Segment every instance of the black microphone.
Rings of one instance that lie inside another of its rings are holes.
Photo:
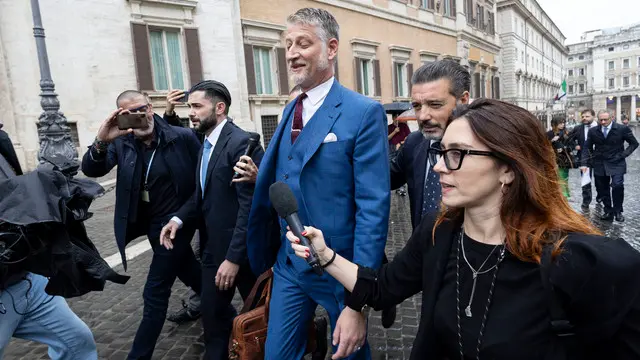
[[[310,256],[306,260],[313,270],[318,275],[322,275],[324,271],[320,263],[317,255],[315,249],[307,238],[302,235],[304,228],[298,216],[298,205],[295,197],[289,186],[282,182],[276,182],[269,187],[269,197],[272,204],[280,217],[284,218],[294,235],[300,239],[301,244],[309,248],[310,252]]]
[[[252,132],[249,132],[250,135],[247,146],[243,155],[244,156],[251,156],[254,150],[256,149],[260,142],[260,134]],[[231,179],[237,179],[241,177],[241,176],[238,172],[234,172],[233,178]]]

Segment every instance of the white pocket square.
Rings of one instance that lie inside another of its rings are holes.
[[[337,142],[337,136],[333,133],[329,133],[325,138],[323,141],[323,143]]]

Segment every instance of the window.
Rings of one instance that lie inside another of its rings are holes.
[[[573,57],[569,57],[568,60],[569,61],[573,61]]]
[[[582,94],[585,92],[585,85],[583,84],[579,84],[579,93]]]
[[[630,83],[630,78],[628,76],[624,76],[626,77],[623,77],[623,87],[629,87]]]
[[[579,76],[584,76],[585,74],[584,68],[580,68],[579,71]]]
[[[568,92],[569,94],[573,94],[574,92],[574,85],[569,85],[568,88]]]
[[[628,49],[629,47],[629,45],[627,44],[623,46],[623,49]]]
[[[267,148],[274,134],[278,124],[278,115],[263,115],[261,117],[262,127],[262,131],[264,139],[264,148]]]
[[[630,59],[623,59],[623,69],[629,69],[630,65]]]
[[[571,70],[568,70],[568,75],[569,77],[573,77],[574,75],[573,69],[569,69]]]
[[[406,64],[400,63],[394,63],[396,78],[396,86],[397,90],[396,97],[408,97],[407,71]]]
[[[374,79],[373,72],[374,74],[373,65],[373,61],[366,59],[362,59],[360,62],[360,77],[361,81],[360,88],[362,90],[362,94],[366,96],[374,96]]]
[[[615,80],[614,78],[610,78],[609,80],[608,78],[608,85],[609,89],[613,89],[615,86]]]
[[[455,6],[454,2],[457,0],[445,0],[444,3],[444,15],[450,17],[455,17],[455,13],[454,15],[455,10]]]
[[[524,65],[525,60],[524,51],[521,51],[521,61]],[[640,59],[639,57],[639,61],[640,63]]]
[[[614,47],[609,47],[608,50],[609,52],[613,52],[614,51]]]
[[[609,61],[608,64],[608,70],[614,70],[615,68],[615,62],[613,61]]]
[[[432,10],[435,8],[434,4],[435,0],[421,0],[420,3],[420,7],[424,9],[428,9]]]
[[[172,89],[183,89],[185,86],[183,66],[183,59],[181,51],[180,36],[179,31],[159,30],[149,30],[149,36],[153,77],[155,90],[160,91]]]
[[[276,90],[273,84],[275,83],[274,78],[275,71],[272,66],[272,51],[268,48],[254,47],[253,49],[256,90],[256,94],[260,95],[267,94],[276,94]]]
[[[638,57],[638,67],[640,67],[640,57]]]

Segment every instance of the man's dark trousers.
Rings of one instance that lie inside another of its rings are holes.
[[[195,257],[190,244],[195,230],[182,229],[176,235],[173,250],[168,250],[160,245],[159,239],[160,227],[149,236],[153,252],[153,256],[143,294],[144,306],[143,317],[136,334],[133,345],[128,357],[130,359],[150,359],[165,321],[172,286],[177,276],[186,286],[201,294],[202,274],[200,265]]]
[[[624,187],[624,177],[623,173],[618,175],[606,176],[595,176],[595,182],[598,193],[601,197],[603,204],[605,213],[623,213]]]

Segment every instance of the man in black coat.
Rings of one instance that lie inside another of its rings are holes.
[[[591,158],[591,154],[585,148],[585,143],[590,129],[598,125],[598,124],[595,118],[595,111],[591,109],[586,109],[581,113],[582,124],[574,127],[569,136],[575,145],[575,149],[577,150],[576,161],[578,162],[578,166],[583,166],[591,168],[590,176],[593,177],[593,169]],[[592,200],[592,187],[590,183],[582,187],[582,210],[587,211]],[[583,163],[582,160],[583,153],[587,153],[588,161]],[[599,204],[601,200],[598,192],[597,201]]]
[[[594,175],[597,189],[603,201],[604,209],[602,220],[609,221],[615,220],[620,222],[624,221],[622,210],[624,198],[624,178],[627,168],[625,159],[634,152],[639,145],[630,127],[612,122],[610,110],[600,110],[598,114],[599,126],[590,129],[588,135],[583,151],[581,171],[585,172],[587,168],[584,164],[589,160],[589,152],[592,153]],[[625,142],[629,144],[627,148],[623,147]]]
[[[228,343],[235,311],[231,304],[237,286],[243,298],[247,298],[256,279],[248,264],[246,245],[247,224],[253,196],[254,184],[245,182],[232,182],[234,167],[247,148],[249,134],[232,123],[227,116],[232,99],[226,87],[217,81],[207,80],[194,85],[189,92],[188,105],[190,109],[189,116],[193,124],[206,135],[197,170],[193,173],[197,176],[196,190],[191,201],[185,204],[163,229],[161,238],[164,246],[170,249],[185,240],[175,237],[185,230],[177,231],[184,227],[197,226],[199,230],[202,266],[202,278],[201,309],[204,331],[205,359],[223,360],[228,358]],[[264,152],[260,146],[252,154],[253,161],[259,165]]]
[[[455,61],[443,60],[424,65],[413,74],[411,91],[412,103],[420,129],[407,137],[403,145],[391,160],[391,189],[397,189],[406,183],[408,188],[411,212],[411,220],[414,230],[419,224],[424,214],[438,212],[441,198],[441,191],[438,174],[433,169],[434,163],[428,158],[428,149],[432,146],[437,146],[442,137],[448,121],[456,105],[469,103],[470,73]]]
[[[118,110],[112,112],[100,127],[96,139],[84,156],[81,169],[88,177],[100,177],[105,175],[117,164],[116,206],[114,220],[115,236],[124,266],[126,271],[125,245],[130,241],[146,234],[151,244],[153,256],[143,294],[144,304],[143,318],[138,329],[129,355],[130,359],[150,359],[165,319],[172,285],[177,278],[200,294],[201,280],[201,269],[189,244],[196,228],[188,227],[182,231],[176,248],[170,251],[160,245],[159,237],[162,228],[183,204],[189,200],[194,191],[195,175],[200,144],[191,130],[168,125],[163,119],[153,113],[152,106],[144,95],[137,91],[129,90],[121,93],[117,100]],[[126,113],[146,113],[147,124],[143,129],[118,130],[117,115]]]

